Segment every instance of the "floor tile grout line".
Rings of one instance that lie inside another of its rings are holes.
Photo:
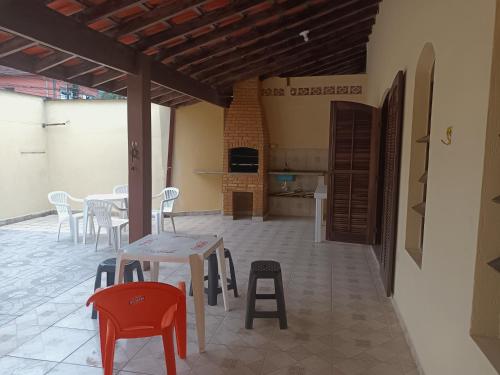
[[[376,276],[375,278],[372,262],[368,257],[370,255],[365,252],[363,252],[365,262],[371,275],[372,279],[373,280],[374,280],[376,292],[377,292],[377,298],[380,304],[384,306],[384,301],[385,302],[383,298],[389,298],[387,297],[383,297],[381,293],[380,285],[380,281]],[[403,374],[404,372],[404,368],[402,362],[400,358],[398,358],[398,366],[402,372]],[[388,321],[385,312],[385,310],[383,315],[387,327],[391,327]],[[367,251],[373,251],[373,249],[370,245],[370,249]],[[391,336],[393,336],[392,329],[391,331]]]

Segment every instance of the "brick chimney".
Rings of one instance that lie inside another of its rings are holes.
[[[258,78],[254,78],[236,83],[233,90],[233,101],[225,116],[224,139],[223,210],[225,216],[229,216],[233,218],[240,216],[250,216],[254,219],[262,221],[267,212],[267,190],[268,180],[267,171],[269,147],[269,137],[260,98],[260,82]]]

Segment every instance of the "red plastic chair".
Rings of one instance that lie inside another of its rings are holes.
[[[112,286],[98,291],[89,298],[86,304],[94,303],[94,307],[99,313],[99,323],[102,363],[104,370],[104,375],[112,375],[115,345],[116,340],[124,338],[140,338],[161,335],[163,339],[167,371],[167,375],[176,375],[176,369],[173,339],[173,330],[175,326],[178,354],[180,358],[185,358],[187,349],[186,305],[185,286],[183,282],[179,284],[179,288],[166,284],[154,282],[136,282]]]

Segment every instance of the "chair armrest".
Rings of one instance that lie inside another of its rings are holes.
[[[83,203],[84,201],[84,199],[77,198],[73,197],[72,196],[68,194],[68,198],[76,202]]]
[[[129,210],[126,208],[122,208],[118,206],[113,202],[110,202],[112,206],[112,209],[115,209],[122,212],[126,212]]]
[[[157,198],[163,195],[163,191],[157,194],[153,194],[152,196],[153,200],[155,198]]]
[[[68,208],[71,209],[71,205],[66,203],[52,203],[51,201],[51,205],[52,204],[55,206],[63,206]]]
[[[163,212],[164,206],[167,202],[173,201],[177,198],[173,198],[169,199],[165,199],[161,201],[160,206],[160,212]]]

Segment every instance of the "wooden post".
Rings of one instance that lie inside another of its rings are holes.
[[[129,242],[135,241],[151,233],[151,205],[152,199],[151,132],[150,63],[149,58],[139,54],[138,61],[138,74],[128,74],[127,79],[128,88],[127,94],[128,138],[128,154],[129,213]]]
[[[167,160],[166,184],[166,187],[172,186],[173,161],[174,141],[175,134],[176,114],[176,108],[170,108],[170,112],[169,135],[168,141]]]

